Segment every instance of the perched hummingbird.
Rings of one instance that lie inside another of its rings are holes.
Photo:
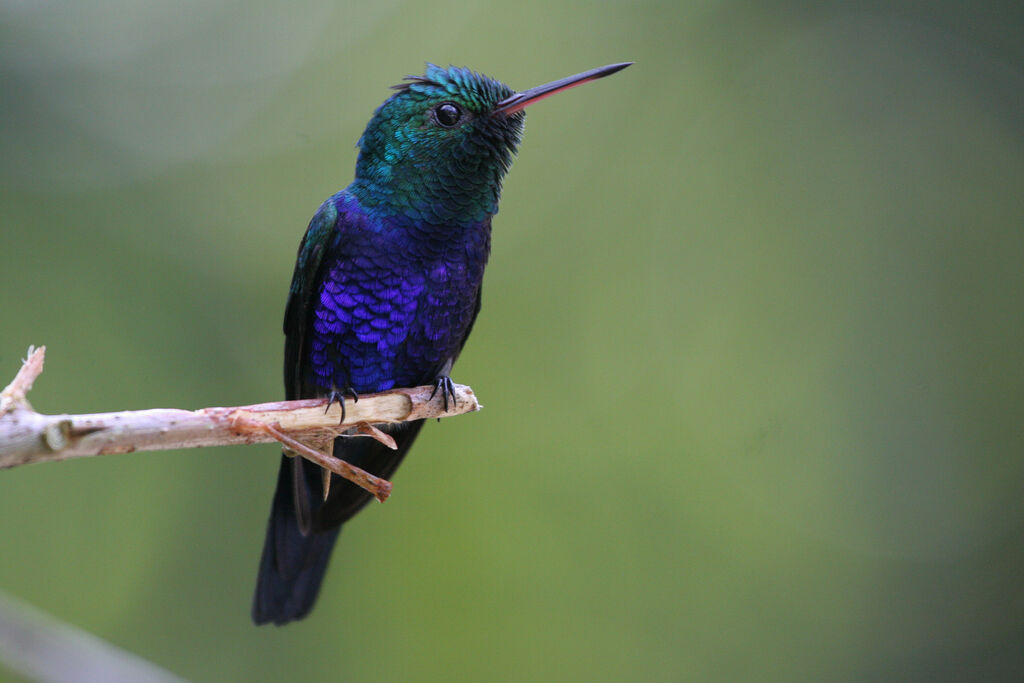
[[[520,142],[525,120],[525,107],[557,92],[615,73],[631,64],[620,62],[517,93],[504,84],[466,69],[428,65],[423,76],[408,77],[376,111],[361,137],[354,182],[322,204],[311,221],[299,248],[285,313],[285,384],[287,399],[326,397],[331,401],[394,388],[433,384],[447,402],[453,390],[449,375],[480,310],[482,277],[490,248],[491,219],[497,212],[502,182]],[[368,492],[302,458],[283,456],[258,575],[252,617],[257,624],[272,622],[281,625],[307,616],[316,600],[333,545],[343,525],[372,499]],[[337,438],[333,455],[385,479],[393,474],[423,425],[421,420],[388,429],[398,446],[394,451],[372,439]]]

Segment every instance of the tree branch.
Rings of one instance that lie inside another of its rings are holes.
[[[160,667],[76,627],[17,600],[13,596],[0,592],[0,661],[12,671],[22,674],[29,681],[130,681],[134,683],[185,683],[185,681]]]
[[[197,410],[159,409],[76,415],[43,415],[34,411],[26,400],[27,393],[43,368],[45,348],[29,349],[29,356],[12,382],[0,394],[0,470],[25,464],[117,453],[241,444],[280,442],[292,453],[304,457],[372,492],[381,502],[390,495],[391,483],[332,456],[333,437],[374,438],[395,449],[394,439],[373,425],[386,425],[427,418],[438,418],[475,411],[480,407],[470,386],[454,385],[454,403],[449,399],[449,409],[445,411],[443,397],[430,386],[398,389],[363,396],[327,405],[327,398],[277,402],[235,407],[216,407]]]

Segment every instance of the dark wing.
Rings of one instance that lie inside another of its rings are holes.
[[[277,484],[266,533],[252,611],[253,620],[258,624],[273,622],[280,625],[306,616],[314,603],[340,526],[327,533],[310,534],[311,497],[307,482],[309,473],[315,470],[318,480],[320,470],[300,457],[282,456]],[[299,248],[284,317],[284,332],[286,337],[284,373],[286,396],[289,400],[308,397],[309,389],[303,386],[304,366],[303,351],[310,318],[322,277],[321,269],[331,261],[324,256],[340,248],[343,238],[343,226],[333,202],[328,199],[312,218]],[[304,510],[300,520],[299,507]]]
[[[311,220],[299,248],[285,312],[283,328],[286,337],[284,371],[286,398],[290,400],[315,397],[303,384],[303,348],[320,284],[323,278],[321,269],[331,261],[324,256],[341,248],[344,235],[344,216],[340,216],[332,200],[328,200],[320,208]]]

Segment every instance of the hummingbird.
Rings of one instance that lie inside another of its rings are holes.
[[[284,379],[287,399],[327,398],[329,403],[398,387],[433,385],[445,402],[455,398],[450,374],[481,308],[481,286],[491,244],[491,221],[497,212],[502,183],[520,144],[525,122],[525,108],[551,95],[620,71],[632,62],[601,67],[519,92],[498,81],[468,69],[427,64],[423,76],[408,76],[374,113],[359,141],[354,181],[319,206],[300,244],[284,317]],[[287,453],[282,457],[262,554],[252,610],[253,622],[283,624],[306,617],[315,603],[334,546],[342,526],[372,499],[368,492],[309,461]],[[339,437],[333,441],[333,455],[382,478],[391,478],[418,434],[424,420],[387,427],[398,448],[393,450],[373,439]]]

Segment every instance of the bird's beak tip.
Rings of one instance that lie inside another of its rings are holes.
[[[509,116],[540,100],[557,93],[615,73],[626,68],[635,62],[630,61],[612,64],[590,70],[523,91],[515,93],[497,104],[492,114],[502,114]]]

